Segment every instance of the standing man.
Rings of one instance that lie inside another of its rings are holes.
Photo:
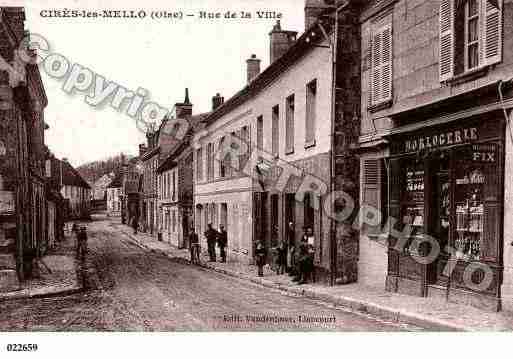
[[[204,234],[207,241],[208,251],[210,260],[208,261],[212,262],[216,262],[216,253],[215,248],[217,237],[218,232],[212,228],[212,223],[210,223],[209,222],[207,231]]]
[[[221,262],[226,264],[226,251],[225,249],[227,245],[227,233],[223,224],[220,227],[220,231],[218,235],[218,245],[220,249]]]
[[[137,216],[133,216],[132,221],[132,227],[134,231],[134,235],[137,235],[138,231],[138,220]]]
[[[295,269],[296,265],[295,260],[296,253],[295,252],[295,231],[294,224],[293,222],[289,222],[287,230],[287,272],[288,272],[290,276],[296,276]]]
[[[195,229],[193,225],[190,230],[189,241],[190,250],[191,258],[191,264],[199,264],[200,262],[199,254],[200,250],[199,237],[195,231]]]
[[[88,238],[87,236],[86,227],[84,226],[82,227],[81,227],[76,236],[77,240],[76,255],[77,259],[79,259],[84,260],[87,252],[87,242]]]

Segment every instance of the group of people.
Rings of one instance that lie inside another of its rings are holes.
[[[278,240],[278,245],[275,249],[275,261],[274,266],[278,276],[287,273],[292,277],[294,282],[298,282],[299,285],[305,284],[309,280],[313,280],[314,271],[315,241],[313,230],[311,227],[305,227],[300,243],[296,246],[295,239],[295,234],[294,223],[289,223],[286,239]],[[263,241],[257,241],[255,252],[259,276],[263,277],[263,268],[266,263],[266,251]]]
[[[286,239],[278,241],[278,245],[275,249],[276,253],[274,266],[278,275],[283,275],[287,273],[300,285],[304,284],[313,279],[314,271],[315,241],[313,230],[311,227],[304,227],[304,233],[298,245],[296,245],[294,224],[290,222],[288,228]],[[221,258],[220,263],[226,263],[226,250],[228,243],[227,231],[223,225],[219,226],[219,231],[214,229],[212,224],[208,224],[207,229],[204,233],[207,242],[209,262],[216,262],[217,258],[216,251],[216,246],[219,247],[219,253]],[[189,245],[191,260],[192,264],[200,264],[200,244],[199,237],[193,226],[189,235]],[[261,278],[264,275],[263,268],[266,264],[267,250],[263,241],[258,239],[255,248],[255,256],[258,269],[258,274]]]
[[[228,239],[227,232],[223,224],[220,226],[218,231],[214,229],[211,223],[208,226],[207,231],[205,231],[204,235],[207,241],[208,252],[209,258],[209,262],[216,262],[217,257],[216,254],[216,244],[219,248],[221,260],[220,263],[226,263],[226,248],[228,243]],[[189,242],[191,257],[191,263],[195,264],[199,264],[200,258],[199,260],[200,249],[199,236],[192,227],[191,229],[189,238]]]

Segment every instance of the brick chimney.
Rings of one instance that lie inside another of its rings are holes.
[[[336,1],[334,0],[305,0],[305,32],[319,19],[320,15],[324,13],[327,9],[335,7]]]
[[[280,20],[278,20],[273,29],[269,34],[270,38],[270,63],[273,63],[284,55],[292,46],[295,42],[297,37],[297,32],[291,31],[282,30]]]
[[[139,156],[143,156],[148,150],[147,146],[143,144],[140,144],[139,147]]]
[[[252,82],[260,73],[261,69],[260,67],[261,63],[261,60],[257,58],[256,54],[252,54],[250,59],[247,60],[247,80],[248,84]]]
[[[190,102],[189,95],[189,90],[187,87],[185,90],[185,99],[183,103],[176,103],[175,105],[176,117],[181,119],[186,118],[192,116],[192,112],[193,106]]]
[[[222,105],[223,105],[224,101],[224,97],[222,97],[218,92],[212,99],[212,108],[214,111]]]

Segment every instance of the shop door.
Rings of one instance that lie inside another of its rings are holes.
[[[445,254],[445,249],[449,242],[450,228],[451,200],[451,185],[448,154],[441,156],[432,162],[431,169],[432,173],[430,186],[432,195],[426,194],[430,201],[428,212],[428,226],[427,231],[439,244],[440,252],[435,261],[427,266],[427,284],[435,284],[444,286],[447,285],[447,278],[444,278],[443,271],[447,262],[447,257]]]
[[[268,193],[266,192],[259,193],[253,193],[253,215],[254,221],[253,244],[254,249],[256,246],[256,242],[260,240],[265,243],[267,235],[266,226],[268,222],[266,217],[267,208],[266,204]]]

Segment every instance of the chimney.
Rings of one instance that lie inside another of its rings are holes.
[[[270,62],[271,64],[280,58],[292,47],[296,40],[297,36],[297,32],[293,31],[286,31],[281,29],[281,24],[279,19],[269,34],[270,38]]]
[[[142,144],[140,144],[139,147],[139,156],[143,156],[147,151],[148,149],[146,145]]]
[[[212,104],[213,104],[212,108],[214,111],[222,105],[223,105],[224,101],[224,97],[222,97],[218,92],[212,99]]]
[[[176,117],[180,119],[183,119],[192,116],[192,110],[193,106],[190,102],[189,95],[189,90],[187,87],[185,90],[185,99],[183,103],[176,103],[175,105]]]
[[[247,60],[247,80],[248,84],[252,82],[260,73],[261,69],[260,68],[261,60],[257,58],[256,54],[252,54],[250,59]]]
[[[324,13],[328,9],[335,7],[336,1],[334,0],[305,0],[305,32],[313,26],[315,22],[319,19],[320,15]]]

